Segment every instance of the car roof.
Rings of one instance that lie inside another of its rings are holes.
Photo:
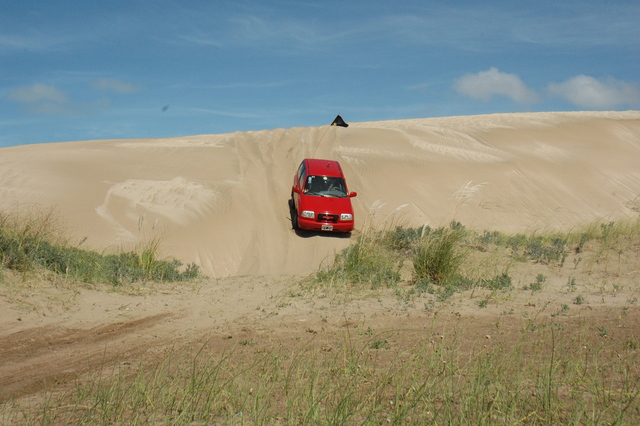
[[[307,159],[303,160],[306,164],[307,168],[307,175],[316,175],[336,177],[343,177],[342,169],[339,162],[333,160],[317,159]]]

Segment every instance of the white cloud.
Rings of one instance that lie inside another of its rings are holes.
[[[22,104],[26,111],[33,114],[55,115],[58,114],[69,114],[72,110],[69,100],[66,94],[60,90],[52,86],[48,86],[43,84],[36,84],[26,87],[21,87],[9,92],[7,98]]]
[[[482,71],[476,74],[467,74],[455,81],[454,88],[460,93],[475,99],[480,99],[488,102],[493,96],[498,95],[505,96],[516,102],[526,104],[538,101],[538,96],[532,89],[528,88],[516,74],[501,73],[497,68],[493,67],[486,71]]]
[[[7,99],[20,103],[28,113],[34,114],[53,115],[71,115],[88,112],[98,109],[107,108],[109,104],[108,100],[100,100],[88,103],[80,103],[71,101],[64,92],[52,86],[37,83],[31,86],[20,87],[10,92],[6,95]]]
[[[124,82],[118,79],[100,79],[92,83],[92,88],[105,91],[112,91],[121,94],[128,94],[135,93],[141,90],[141,88],[132,84]]]
[[[0,49],[30,49],[34,45],[33,41],[23,37],[12,35],[0,35]]]
[[[60,104],[64,104],[68,103],[68,98],[65,93],[54,87],[41,84],[34,84],[33,86],[25,87],[21,87],[9,92],[6,98],[25,104],[31,104],[45,102],[50,102]]]
[[[595,109],[607,109],[622,105],[635,104],[640,104],[640,87],[636,84],[615,79],[610,77],[603,81],[597,79],[586,75],[579,75],[561,83],[549,83],[548,90],[551,95],[560,97],[579,107]]]
[[[9,52],[13,51],[22,52],[26,50],[29,51],[39,51],[54,48],[63,44],[68,41],[67,39],[48,34],[42,34],[37,33],[28,35],[4,34],[0,35],[0,52]]]
[[[192,35],[182,35],[182,39],[191,43],[216,47],[259,46],[263,49],[269,47],[287,50],[289,52],[299,49],[306,51],[310,49],[326,48],[326,44],[344,34],[312,22],[290,18],[281,18],[275,19],[265,18],[253,15],[229,18],[223,27],[215,26],[211,28],[195,29],[190,29]]]

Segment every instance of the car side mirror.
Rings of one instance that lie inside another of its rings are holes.
[[[299,187],[295,186],[293,188],[292,186],[292,191],[298,194],[302,194],[302,192]]]
[[[348,195],[349,198],[355,197],[357,196],[357,192],[350,192]]]

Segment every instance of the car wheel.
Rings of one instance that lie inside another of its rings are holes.
[[[292,229],[297,230],[299,229],[298,222],[298,216],[297,211],[295,207],[295,205],[292,206],[291,215]]]

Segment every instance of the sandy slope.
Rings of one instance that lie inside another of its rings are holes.
[[[635,214],[640,205],[640,111],[619,112],[533,113],[421,119],[351,124],[348,128],[329,127],[280,129],[265,131],[159,139],[88,141],[0,148],[0,209],[54,207],[73,240],[93,249],[126,249],[160,236],[165,254],[199,264],[209,276],[269,274],[305,274],[315,270],[322,261],[349,244],[350,239],[314,234],[296,234],[291,228],[288,205],[293,173],[303,157],[335,158],[342,163],[350,188],[360,194],[354,199],[358,234],[365,227],[400,221],[409,225],[443,225],[454,219],[470,227],[510,231],[573,226],[596,219]]]
[[[0,412],[15,399],[35,408],[44,391],[66,390],[114,367],[132,373],[142,360],[163,359],[175,349],[190,345],[213,356],[230,350],[250,365],[253,354],[280,346],[297,352],[301,345],[316,344],[324,352],[340,346],[345,336],[371,330],[385,339],[393,353],[423,338],[435,345],[459,334],[466,344],[490,349],[514,346],[530,322],[552,321],[568,335],[587,336],[587,345],[602,349],[598,356],[632,356],[619,348],[638,339],[638,242],[595,266],[586,252],[570,254],[564,266],[520,262],[509,270],[515,286],[505,294],[478,288],[431,305],[436,296],[426,293],[407,303],[397,294],[411,293],[413,284],[401,281],[395,289],[337,293],[303,293],[294,274],[312,273],[321,261],[349,244],[350,239],[314,234],[297,234],[291,229],[288,204],[292,176],[301,159],[310,156],[340,159],[353,191],[358,225],[352,239],[366,227],[396,223],[441,225],[455,219],[471,227],[517,231],[554,227],[565,228],[600,218],[612,218],[640,213],[640,112],[510,114],[350,124],[350,128],[321,127],[147,140],[92,141],[0,148],[0,209],[55,209],[73,241],[98,249],[127,249],[155,237],[161,237],[166,254],[201,265],[210,278],[184,284],[136,284],[112,292],[98,286],[87,289],[54,276],[30,278],[4,271],[0,293]],[[547,279],[541,291],[524,291],[523,286],[542,274]]]

